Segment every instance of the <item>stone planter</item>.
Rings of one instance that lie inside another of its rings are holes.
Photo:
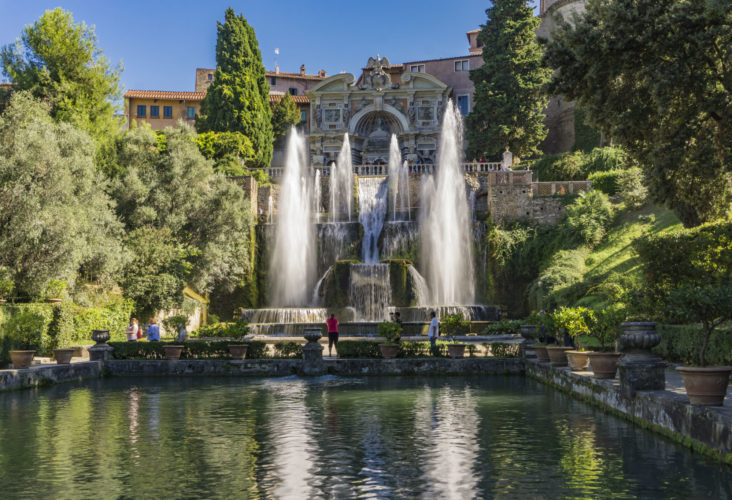
[[[449,356],[453,359],[462,358],[464,357],[464,353],[466,346],[465,344],[448,344],[448,350]]]
[[[688,396],[692,405],[715,406],[722,406],[725,398],[729,382],[730,373],[732,372],[732,367],[728,366],[702,367],[680,367],[675,368],[681,373]]]
[[[29,368],[32,362],[36,350],[11,350],[10,355],[11,359],[14,369],[24,369]]]
[[[618,361],[622,353],[612,352],[589,352],[590,365],[595,377],[595,378],[606,379],[614,379],[616,374]]]
[[[541,363],[550,362],[550,360],[549,356],[547,352],[547,346],[540,346],[534,345],[534,348],[537,358]]]
[[[102,329],[96,329],[92,331],[91,338],[95,341],[97,345],[105,344],[110,338],[110,331]]]
[[[536,334],[537,328],[535,325],[520,325],[520,334],[524,339],[529,340],[536,338]]]
[[[56,360],[57,364],[70,364],[72,358],[76,350],[75,348],[65,348],[63,349],[54,349],[54,357]]]
[[[179,360],[184,346],[182,345],[164,345],[163,348],[165,353],[166,359],[171,360]]]
[[[618,364],[619,379],[621,384],[621,390],[626,397],[634,397],[637,390],[665,390],[665,369],[668,364],[652,352],[652,348],[660,343],[660,336],[656,331],[656,322],[638,322],[625,322],[621,324],[623,333],[619,341],[623,355]]]
[[[573,349],[572,347],[552,346],[547,346],[546,351],[552,366],[555,367],[566,367],[568,364],[568,360],[566,354],[566,352]]]
[[[564,354],[566,354],[569,366],[572,371],[586,371],[589,366],[589,359],[588,352],[585,351],[569,350]]]
[[[232,359],[237,360],[241,360],[245,359],[246,353],[248,348],[248,344],[237,345],[233,345],[229,344],[229,351]]]
[[[391,359],[395,358],[398,352],[399,348],[398,344],[379,344],[380,351],[383,358],[387,359]]]

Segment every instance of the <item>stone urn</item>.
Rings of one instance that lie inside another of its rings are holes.
[[[96,330],[92,330],[91,337],[96,343],[97,345],[106,343],[110,338],[110,330],[94,329]]]
[[[549,356],[547,352],[547,346],[539,346],[535,345],[534,348],[537,358],[540,363],[550,362],[550,360]]]
[[[322,336],[322,328],[311,328],[313,327],[304,329],[304,338],[308,341],[302,348],[304,366],[303,367],[303,373],[310,375],[311,374],[317,374],[323,372],[323,361],[322,356],[323,346],[320,345],[318,341]]]
[[[528,359],[537,357],[536,353],[534,349],[533,343],[536,337],[537,326],[533,325],[521,325],[520,330],[521,336],[525,339],[521,344],[521,348],[522,356]]]
[[[57,364],[70,364],[72,358],[76,350],[75,348],[63,348],[61,349],[54,349],[54,357],[56,360]]]
[[[691,405],[714,406],[723,406],[729,382],[732,367],[728,366],[700,367],[685,367],[681,366],[676,368],[681,374]]]
[[[552,367],[566,367],[568,363],[566,352],[573,349],[572,347],[554,346],[546,346],[546,351],[550,361]]]
[[[584,351],[573,350],[569,350],[565,352],[568,362],[571,371],[585,371],[588,369],[590,360],[589,359],[588,352]]]
[[[628,397],[634,397],[636,390],[665,390],[665,369],[668,365],[660,357],[652,353],[651,349],[660,343],[660,334],[656,333],[656,322],[625,322],[620,325],[624,332],[620,338],[621,349],[623,353],[622,357],[618,363],[618,368],[621,385],[621,391]]]
[[[236,345],[230,344],[228,347],[232,359],[237,360],[241,360],[245,359],[246,353],[248,348],[247,344]]]
[[[164,345],[163,347],[165,354],[167,360],[179,360],[183,350],[184,346],[182,345]]]
[[[448,352],[449,356],[453,359],[458,359],[464,357],[464,353],[466,346],[465,344],[457,344],[451,343],[447,344],[448,348]]]
[[[522,337],[528,341],[530,341],[536,338],[536,332],[537,328],[536,325],[520,325],[520,333]]]
[[[396,357],[398,353],[399,349],[399,344],[379,344],[379,348],[383,359],[392,359]]]
[[[25,369],[30,367],[36,350],[11,350],[10,355],[11,359],[14,369]]]
[[[613,352],[589,352],[590,365],[595,378],[606,379],[612,379],[615,377],[617,369],[618,361],[620,359],[621,353]]]

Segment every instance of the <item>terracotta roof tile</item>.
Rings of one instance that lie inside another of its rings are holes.
[[[187,92],[165,91],[143,90],[129,90],[124,93],[124,98],[135,98],[158,99],[184,100],[195,101],[201,101],[206,96],[205,92]]]
[[[310,102],[308,97],[304,95],[296,95],[291,97],[295,103],[306,104]],[[284,97],[284,94],[274,93],[270,93],[269,100],[271,103],[278,102]]]

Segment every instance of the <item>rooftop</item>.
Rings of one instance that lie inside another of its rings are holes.
[[[124,98],[134,98],[157,99],[181,100],[200,101],[206,96],[205,92],[186,92],[170,91],[148,90],[129,90],[124,93]]]
[[[284,92],[270,92],[269,99],[270,103],[279,102],[284,96]],[[302,104],[306,104],[310,102],[309,98],[304,95],[291,95],[292,100],[296,103]]]

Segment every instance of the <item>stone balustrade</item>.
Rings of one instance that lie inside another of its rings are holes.
[[[501,162],[469,162],[462,164],[462,170],[467,173],[472,173],[495,172],[501,171]],[[353,166],[353,173],[360,176],[384,176],[388,175],[388,165],[366,164]],[[425,174],[434,173],[435,169],[435,165],[431,164],[409,164],[408,169],[410,174]],[[272,178],[276,179],[284,175],[284,167],[271,167],[266,169],[267,174]],[[331,174],[332,167],[315,167],[314,170],[318,171],[322,177],[329,177]]]

